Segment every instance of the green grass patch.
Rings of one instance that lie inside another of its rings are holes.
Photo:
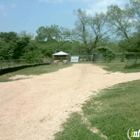
[[[46,73],[54,72],[60,69],[68,67],[72,65],[73,64],[67,64],[65,65],[60,65],[62,66],[54,65],[43,65],[30,67],[19,70],[12,72],[6,73],[8,74],[2,75],[0,77],[0,82],[2,82],[13,81],[8,78],[11,77],[7,75],[38,75]]]
[[[10,80],[8,77],[4,76],[0,76],[0,82],[7,82],[12,81],[14,80]]]
[[[65,68],[71,66],[71,64],[66,64],[68,65],[59,65],[61,66],[55,65],[45,65],[35,66],[27,68],[14,72],[13,73],[13,74],[18,75],[38,75],[46,73],[54,72],[60,69]]]
[[[76,113],[73,113],[67,121],[68,122],[63,125],[64,126],[64,130],[60,132],[55,135],[55,140],[92,140],[94,137],[94,140],[105,140],[103,139],[99,136],[98,135],[91,132],[87,127],[87,125],[82,122],[82,119],[80,115]]]
[[[126,63],[126,59],[124,62],[120,62],[120,60],[114,60],[110,62],[95,63],[99,66],[100,66],[104,67],[102,68],[108,71],[115,72],[119,71],[120,72],[127,73],[140,72],[140,65],[132,66],[125,68],[127,61]]]
[[[132,127],[136,131],[140,129],[140,121],[139,117],[140,113],[140,90],[139,86],[140,84],[140,80],[119,84],[107,89],[101,91],[97,96],[92,98],[84,104],[82,108],[84,116],[90,123],[90,127],[92,128],[96,127],[103,135],[107,136],[108,140],[126,140],[127,138],[127,133],[128,129]],[[83,139],[84,140],[103,140],[105,139],[101,137],[100,133],[96,134],[92,132],[88,129],[88,124],[83,124],[81,119],[80,118],[80,114],[77,118],[77,116],[71,116],[67,123],[65,123],[63,131],[58,133],[57,136],[57,140],[67,140],[68,137],[69,139],[70,140],[79,140],[83,137]],[[133,140],[137,139],[139,138],[133,138]],[[85,136],[84,138],[83,135]]]

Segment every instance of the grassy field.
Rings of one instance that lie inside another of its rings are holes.
[[[83,105],[82,109],[82,113],[73,113],[68,120],[63,126],[64,130],[56,134],[56,140],[106,140],[106,138],[109,140],[126,140],[127,138],[127,130],[132,127],[136,130],[140,129],[140,121],[139,117],[140,113],[140,101],[139,103],[140,95],[140,90],[139,86],[140,84],[140,80],[137,81],[129,82],[116,85],[110,88],[103,90],[99,93],[98,92],[97,97],[92,98]],[[135,140],[134,137],[133,140]]]
[[[127,68],[125,68],[127,61],[125,60],[124,62],[120,62],[120,60],[114,60],[110,62],[105,62],[103,63],[99,62],[101,63],[97,62],[99,63],[95,63],[96,65],[104,67],[102,68],[108,71],[116,72],[119,71],[125,73],[140,72],[140,59],[139,61],[138,59],[139,65],[135,66],[136,67],[132,66],[131,66]]]
[[[68,67],[72,65],[73,64],[68,64],[64,65],[59,65],[61,66],[55,65],[44,65],[29,67],[20,69],[19,71],[19,69],[16,71],[10,72],[10,71],[6,74],[0,76],[0,82],[4,82],[11,81],[9,78],[11,77],[9,76],[20,75],[38,75],[46,73],[54,72],[60,69]]]

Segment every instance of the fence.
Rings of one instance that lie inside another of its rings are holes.
[[[105,56],[103,54],[99,53],[95,53],[92,55],[79,55],[79,58],[80,62],[90,62],[88,61],[97,62],[102,62],[106,61]]]
[[[136,65],[140,65],[140,57],[138,56],[134,56],[136,57],[127,58],[126,66],[124,67],[133,67],[134,66],[135,68]]]
[[[39,62],[41,63],[28,63],[26,60],[22,59],[17,59],[13,60],[1,60],[0,63],[0,70],[12,68],[24,66],[30,66],[37,65],[46,64],[50,64],[52,60],[50,59],[43,59]]]

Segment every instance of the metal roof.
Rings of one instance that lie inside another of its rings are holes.
[[[69,55],[69,54],[62,51],[52,54],[56,56],[65,55]]]

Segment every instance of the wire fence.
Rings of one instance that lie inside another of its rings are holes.
[[[140,65],[140,57],[135,58],[127,59],[127,61],[125,67],[132,67],[138,65]]]
[[[30,63],[23,59],[16,59],[14,60],[1,60],[0,63],[0,70],[11,68],[14,68],[24,66],[30,66],[37,65],[46,64],[50,64],[52,60],[50,59],[40,59],[42,60],[38,63],[39,62]]]
[[[53,63],[54,60],[51,58],[43,58],[38,62],[34,62],[30,63],[28,62],[24,59],[20,59],[4,60],[0,60],[0,71],[6,69],[19,67],[24,66],[31,66],[38,65],[49,64]],[[118,54],[114,60],[121,61],[125,61],[126,63],[125,67],[130,67],[136,65],[140,65],[140,55],[135,55],[128,57],[121,55]],[[104,62],[106,61],[105,57],[101,54],[94,54],[93,56],[91,55],[79,55],[79,62],[87,62],[91,61],[96,63],[97,62]],[[67,60],[70,61],[70,58]]]

